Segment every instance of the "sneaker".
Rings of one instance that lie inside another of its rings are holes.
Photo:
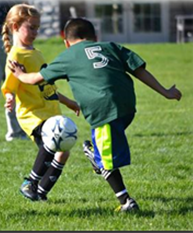
[[[88,140],[86,140],[83,144],[83,150],[86,156],[89,160],[90,161],[95,172],[95,173],[100,174],[101,174],[100,168],[99,168],[94,159],[93,147],[90,141]]]
[[[10,134],[12,135],[8,134],[5,136],[6,141],[9,142],[10,142],[16,139],[25,140],[29,140],[28,136],[25,134]]]
[[[131,198],[128,198],[125,204],[121,205],[115,209],[115,212],[131,212],[139,210],[139,207],[135,200]]]
[[[38,200],[37,189],[37,184],[33,181],[28,178],[24,178],[24,182],[22,184],[20,188],[20,191],[24,197],[31,199],[33,201],[34,201]]]
[[[48,199],[46,195],[39,193],[38,194],[38,201],[47,201]]]

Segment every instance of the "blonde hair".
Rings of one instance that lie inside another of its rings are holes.
[[[12,27],[15,23],[19,25],[20,25],[25,21],[32,17],[39,17],[40,19],[40,13],[34,6],[25,4],[17,4],[12,7],[7,14],[4,24],[2,28],[2,38],[4,45],[4,49],[7,54],[10,51],[11,47],[11,43],[10,34],[12,34]]]

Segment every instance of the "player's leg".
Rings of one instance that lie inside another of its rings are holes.
[[[39,150],[35,161],[32,169],[30,173],[28,178],[25,178],[23,183],[21,186],[20,190],[23,195],[28,198],[34,201],[34,200],[38,200],[37,187],[39,182],[47,170],[50,166],[52,159],[53,161],[54,155],[46,150],[43,145],[39,147]]]
[[[100,169],[95,161],[94,155],[94,151],[93,146],[91,142],[92,141],[87,140],[85,141],[84,141],[83,145],[83,149],[84,153],[89,160],[92,166],[95,173],[97,174],[101,174],[101,173]]]
[[[54,152],[49,151],[44,148],[43,143],[41,137],[41,130],[43,123],[42,123],[33,130],[32,134],[37,145],[39,149],[37,156],[32,169],[30,173],[28,178],[25,178],[20,188],[21,193],[26,197],[32,200],[36,200],[38,199],[37,190],[38,183],[41,179],[49,167],[54,157]]]
[[[6,109],[5,108],[5,112],[7,127],[7,132],[5,136],[6,141],[11,141],[15,138],[18,138],[23,140],[28,138],[27,137],[25,133],[21,128],[18,122],[15,111],[15,107],[12,111],[10,111]]]
[[[62,173],[64,166],[67,161],[68,158],[70,154],[69,150],[65,152],[56,152],[54,157],[52,161],[51,162],[50,166],[45,173],[40,182],[38,186],[38,191],[37,189],[38,194],[38,198],[41,200],[47,200],[47,195],[51,190],[55,184]]]
[[[43,124],[43,123],[37,127],[33,130],[33,134],[35,141],[39,148],[39,150],[37,156],[30,174],[29,173],[29,177],[25,179],[20,189],[20,190],[24,196],[29,198],[32,200],[47,200],[47,195],[57,181],[61,174],[64,166],[69,156],[69,152],[57,152],[55,153],[47,149],[43,144],[43,142],[41,136],[41,131]]]
[[[129,196],[129,194],[127,190],[123,181],[123,179],[119,169],[116,169],[111,171],[105,170],[102,171],[102,174],[106,181],[107,181],[114,192],[121,205],[117,208],[116,209],[115,211],[127,211],[138,210],[139,208],[139,207],[135,200]]]
[[[130,164],[130,153],[129,148],[126,137],[124,132],[125,128],[129,125],[133,118],[133,115],[127,116],[126,120],[122,119],[116,120],[110,123],[96,129],[92,130],[92,139],[94,147],[94,160],[96,163],[106,181],[107,181],[114,192],[119,201],[121,205],[119,208],[120,211],[129,211],[134,209],[138,209],[137,203],[130,197],[126,188],[123,181],[122,176],[118,167],[124,166]],[[93,165],[92,161],[89,159],[92,164]]]
[[[86,156],[89,160],[90,161],[92,166],[95,173],[100,174],[104,177],[104,178],[109,184],[113,190],[116,196],[119,200],[121,204],[125,204],[126,203],[128,198],[130,198],[128,193],[123,182],[123,180],[120,172],[119,169],[111,170],[109,171],[102,168],[100,170],[94,159],[94,153],[91,142],[89,141],[85,141],[83,145],[83,150]]]

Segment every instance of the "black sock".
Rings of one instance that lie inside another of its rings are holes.
[[[53,160],[51,163],[51,165],[45,174],[42,178],[38,186],[38,193],[46,195],[52,188],[57,181],[61,174],[64,166],[65,165],[58,162],[54,159]]]
[[[120,202],[121,204],[125,204],[126,203],[126,199],[129,198],[129,195],[127,191],[123,182],[122,176],[119,170],[120,169],[118,169],[111,171],[107,171],[109,174],[106,180],[107,180],[107,181],[113,190],[116,196]]]
[[[46,150],[45,149],[42,145],[39,149],[39,151],[36,159],[32,170],[29,176],[29,178],[37,182],[40,180],[50,166],[52,159],[53,161],[54,154],[52,154]]]

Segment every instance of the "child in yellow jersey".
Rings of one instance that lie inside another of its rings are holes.
[[[13,74],[8,68],[8,61],[6,67],[6,79],[1,89],[6,100],[5,107],[11,111],[16,101],[16,112],[19,124],[29,137],[36,143],[39,148],[38,154],[29,177],[25,178],[20,190],[24,196],[32,200],[47,200],[47,195],[58,179],[69,156],[69,151],[65,152],[56,152],[54,155],[52,151],[47,151],[44,147],[41,136],[41,129],[45,121],[50,117],[56,115],[62,115],[58,102],[62,103],[74,111],[78,116],[80,112],[80,108],[75,101],[71,100],[57,92],[57,88],[54,83],[50,83],[44,82],[35,86],[23,83],[16,79]],[[36,50],[33,46],[33,42],[36,38],[38,29],[40,25],[40,14],[34,6],[23,4],[17,4],[10,9],[6,17],[2,30],[3,39],[5,51],[8,55],[7,61],[15,59],[25,66],[27,72],[36,72],[40,71],[42,67],[46,66],[44,59],[40,51]],[[10,32],[13,37],[13,45],[11,45]]]
[[[5,110],[5,114],[7,126],[7,131],[5,136],[5,140],[9,142],[15,139],[19,139],[26,140],[27,138],[27,137],[24,131],[23,131],[18,123],[15,111],[15,107],[12,112],[11,112],[6,109]],[[5,70],[6,54],[4,51],[3,46],[2,35],[0,35],[0,84],[3,83],[3,82],[5,78]],[[14,4],[13,1],[0,1],[0,31],[2,31],[2,26],[5,19],[6,15],[9,10],[13,5]]]

